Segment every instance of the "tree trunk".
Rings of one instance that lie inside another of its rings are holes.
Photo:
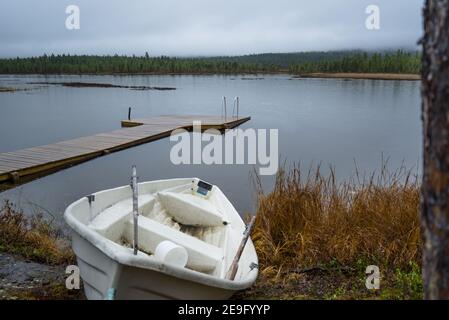
[[[422,115],[424,130],[424,156],[423,179],[421,201],[421,219],[424,245],[423,250],[423,274],[425,299],[449,299],[449,0],[427,0],[424,10],[423,64],[422,83],[422,94],[423,98]]]

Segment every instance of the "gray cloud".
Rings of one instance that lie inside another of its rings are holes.
[[[424,0],[295,0],[270,0],[166,0],[162,1],[144,0],[39,0],[0,0],[0,57],[40,55],[46,53],[97,54],[133,54],[142,55],[146,50],[152,55],[227,55],[266,52],[285,52],[358,48],[365,49],[406,47],[413,48],[422,32],[421,12]],[[379,5],[381,12],[381,30],[371,32],[365,28],[365,8],[370,4]],[[81,29],[74,31],[65,29],[65,8],[71,4],[79,5],[81,13]]]

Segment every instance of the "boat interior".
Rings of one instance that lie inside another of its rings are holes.
[[[232,257],[227,257],[226,252],[228,251],[231,226],[237,224],[240,236],[244,227],[244,223],[226,214],[230,209],[235,210],[218,188],[194,177],[193,179],[177,179],[152,182],[139,184],[138,197],[138,249],[150,258],[154,258],[153,254],[160,243],[167,240],[186,249],[188,258],[185,268],[220,278],[224,278]],[[127,247],[132,247],[134,235],[132,187],[126,186],[120,188],[103,191],[88,197],[88,207],[89,216],[85,216],[84,223],[87,227],[116,244]]]

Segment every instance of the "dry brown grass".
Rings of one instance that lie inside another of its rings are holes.
[[[410,172],[402,168],[391,175],[384,166],[382,172],[362,181],[357,177],[349,182],[338,184],[332,169],[329,176],[323,176],[318,168],[303,176],[299,168],[295,167],[288,172],[281,170],[277,176],[274,190],[268,194],[259,193],[256,223],[252,238],[255,244],[260,262],[261,279],[272,279],[295,270],[332,264],[350,268],[359,265],[377,264],[391,268],[407,268],[412,263],[421,264],[421,243],[419,213],[419,187],[416,177],[411,177]]]
[[[421,80],[421,76],[418,74],[410,74],[388,73],[304,73],[299,77],[306,78],[326,78],[349,79],[357,79],[378,80],[399,80],[414,81]]]
[[[41,214],[28,217],[19,209],[15,208],[9,201],[5,201],[4,205],[0,210],[0,251],[21,255],[26,258],[37,262],[49,264],[69,264],[74,262],[74,255],[69,245],[69,242],[61,231],[54,226],[52,222],[45,219]]]

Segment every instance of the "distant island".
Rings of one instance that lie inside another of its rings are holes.
[[[260,74],[283,73],[307,77],[337,77],[410,80],[418,79],[421,71],[421,53],[399,50],[386,52],[336,51],[324,52],[280,53],[269,53],[238,56],[200,57],[169,57],[165,56],[151,57],[147,52],[144,56],[98,55],[45,55],[37,57],[15,58],[0,58],[0,74]],[[368,76],[371,74],[383,74],[376,76]]]

